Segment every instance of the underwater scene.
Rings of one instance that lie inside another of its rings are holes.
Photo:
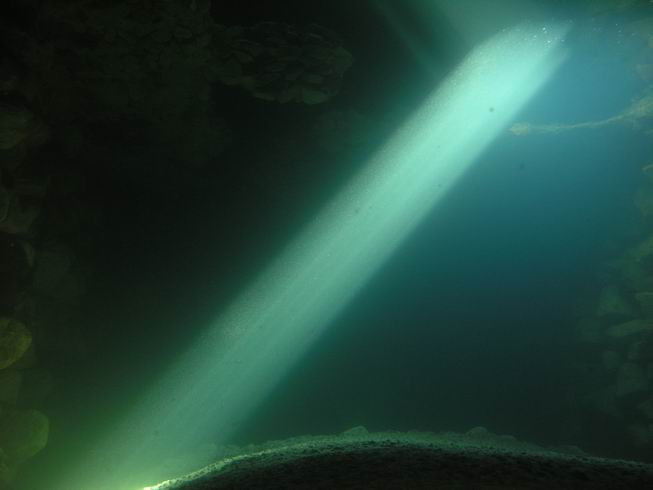
[[[0,8],[0,490],[415,489],[653,489],[653,3],[647,0],[278,0],[5,0]]]

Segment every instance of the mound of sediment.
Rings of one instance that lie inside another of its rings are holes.
[[[305,437],[265,444],[243,454],[224,459],[188,476],[150,487],[157,490],[302,489],[431,489],[446,490],[461,489],[524,490],[537,489],[648,490],[653,488],[653,465],[585,456],[579,451],[557,451],[519,442],[509,436],[496,436],[477,428],[467,434],[390,433],[370,433],[361,428],[336,436]]]

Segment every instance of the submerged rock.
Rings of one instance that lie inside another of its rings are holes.
[[[342,435],[344,437],[352,437],[363,436],[367,434],[368,434],[368,430],[363,426],[357,426],[343,432]]]
[[[32,341],[32,336],[28,329],[20,322],[11,318],[4,318],[0,317],[0,369],[3,369],[11,365],[21,358],[28,349]]]
[[[339,90],[343,76],[353,62],[353,56],[343,47],[338,35],[321,25],[311,24],[302,29],[288,24],[275,22],[262,22],[249,27],[228,27],[216,25],[213,32],[214,77],[226,85],[240,85],[256,98],[283,103],[294,101],[310,105],[323,103],[333,97]]]
[[[653,321],[649,320],[637,319],[608,327],[607,331],[608,335],[614,338],[621,338],[653,331]]]

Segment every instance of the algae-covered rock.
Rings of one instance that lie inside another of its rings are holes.
[[[42,450],[47,444],[49,433],[49,420],[45,415],[36,410],[5,410],[0,415],[0,440],[9,460],[18,463],[26,460],[32,457]]]
[[[213,32],[214,77],[226,85],[240,85],[256,98],[284,103],[293,101],[310,105],[323,103],[333,97],[339,90],[343,76],[353,62],[353,56],[343,47],[338,35],[321,25],[311,24],[304,28],[276,22],[262,22],[249,27],[228,27],[216,25]]]
[[[653,320],[636,319],[630,321],[611,326],[607,329],[607,333],[610,337],[617,338],[622,338],[630,336],[649,332],[653,332]]]
[[[0,369],[3,369],[11,365],[23,356],[31,344],[32,338],[28,329],[20,322],[14,319],[5,317],[0,317]]]

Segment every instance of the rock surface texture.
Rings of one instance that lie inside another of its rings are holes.
[[[301,489],[508,489],[589,489],[632,490],[653,488],[653,466],[629,462],[588,457],[570,451],[558,452],[519,442],[509,436],[494,436],[480,427],[465,434],[392,433],[368,433],[363,430],[349,431],[339,436],[304,437],[268,444],[241,455],[227,458],[186,477],[153,486],[151,490]]]

